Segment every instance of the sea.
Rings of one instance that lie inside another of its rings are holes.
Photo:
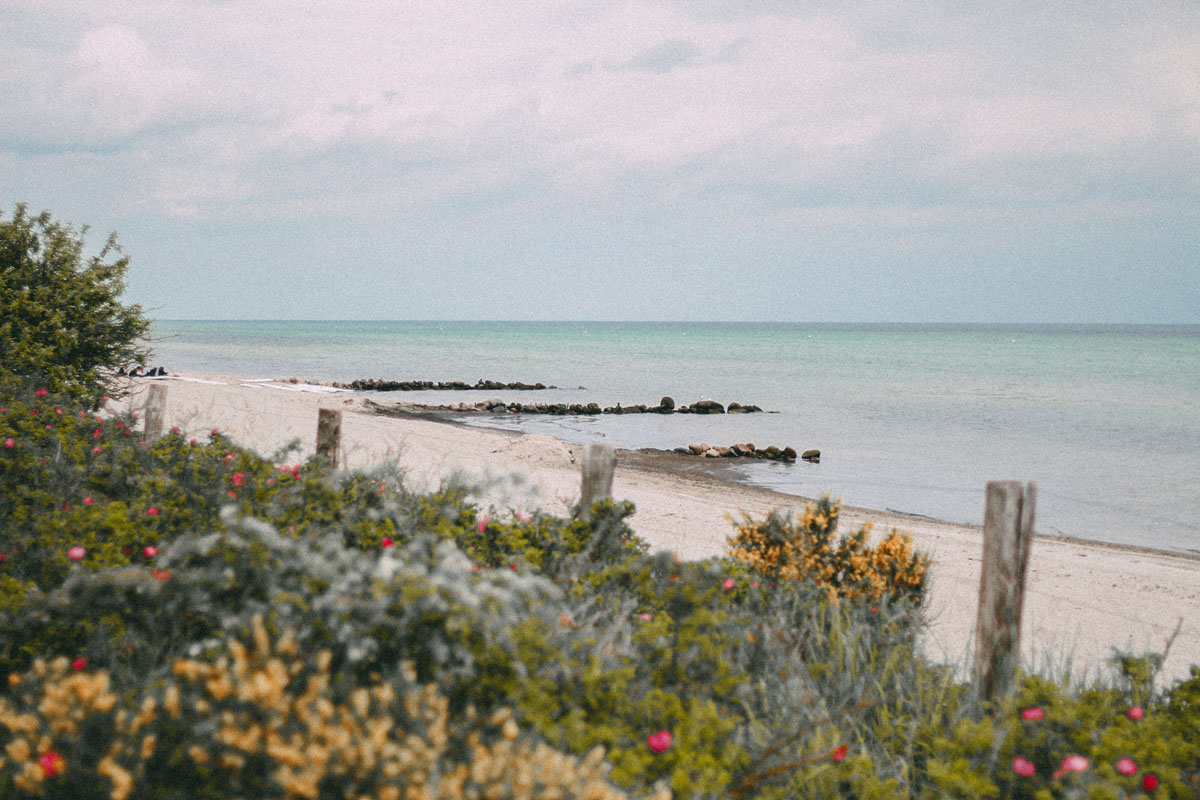
[[[606,415],[583,417],[476,415],[464,418],[472,424],[551,434],[571,443],[605,442],[619,448],[670,449],[696,443],[725,446],[737,443],[821,450],[819,463],[732,462],[738,481],[807,498],[828,493],[848,505],[901,512],[954,522],[982,524],[987,481],[1013,480],[1037,482],[1036,532],[1200,556],[1200,326],[967,325],[647,322],[205,321],[158,320],[153,324],[153,364],[177,372],[207,372],[251,378],[295,378],[320,382],[376,378],[388,380],[539,382],[556,388],[538,392],[502,391],[370,393],[372,397],[438,404],[498,398],[504,401],[656,405],[667,395],[680,406],[704,399],[760,406],[764,413],[726,415]]]

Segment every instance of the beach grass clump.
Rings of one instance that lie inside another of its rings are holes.
[[[810,581],[821,587],[835,600],[842,598],[877,600],[884,596],[904,596],[919,602],[923,596],[929,561],[927,555],[914,551],[911,534],[894,530],[875,545],[868,544],[871,532],[870,522],[839,538],[837,532],[840,504],[825,497],[808,503],[801,514],[774,511],[760,521],[744,514],[728,544],[729,555],[770,580]]]

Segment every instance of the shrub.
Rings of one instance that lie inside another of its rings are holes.
[[[1200,673],[1168,691],[1154,684],[1161,657],[1119,654],[1117,684],[1085,687],[1024,675],[1017,696],[982,705],[952,669],[925,663],[917,650],[925,562],[903,538],[870,548],[864,530],[834,541],[837,506],[822,500],[797,521],[777,515],[743,525],[744,557],[680,563],[665,554],[650,552],[625,523],[633,506],[608,500],[565,518],[534,514],[484,514],[470,504],[471,488],[452,484],[427,495],[408,492],[395,473],[335,473],[317,462],[283,468],[214,434],[201,444],[169,433],[150,447],[131,430],[133,419],[97,419],[69,407],[61,395],[14,395],[0,408],[0,796],[108,797],[125,786],[133,797],[382,796],[400,783],[418,783],[413,760],[384,776],[384,751],[426,754],[425,785],[520,794],[532,775],[574,775],[610,793],[669,787],[679,798],[1184,797],[1200,793]]]
[[[31,217],[24,205],[18,203],[10,220],[0,219],[0,379],[36,380],[52,388],[77,390],[97,401],[116,370],[145,364],[148,349],[138,343],[150,327],[139,306],[119,303],[129,259],[121,254],[115,234],[110,235],[98,254],[84,258],[86,228],[79,231],[52,219],[48,211]]]
[[[32,672],[18,679],[14,701],[0,699],[0,733],[8,757],[0,766],[0,797],[20,795],[81,800],[88,798],[262,798],[375,797],[384,800],[407,798],[588,798],[614,800],[627,796],[607,783],[603,749],[594,750],[582,759],[555,751],[522,732],[508,709],[454,718],[435,684],[417,685],[416,669],[407,663],[362,682],[348,681],[336,671],[330,650],[308,651],[287,631],[273,641],[260,617],[253,619],[250,644],[231,637],[223,654],[175,660],[168,670],[153,676],[127,704],[119,704],[106,672],[72,671],[66,659],[36,663]],[[659,788],[655,797],[665,800],[670,794]]]
[[[926,555],[914,552],[910,534],[894,531],[873,547],[866,544],[872,530],[870,522],[838,540],[836,531],[840,505],[827,497],[808,503],[800,518],[773,511],[763,520],[756,522],[746,514],[729,541],[729,554],[770,580],[810,580],[827,591],[832,599],[865,597],[876,601],[886,594],[907,596],[918,602],[923,597],[928,560]]]

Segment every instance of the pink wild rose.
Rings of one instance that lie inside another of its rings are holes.
[[[673,737],[671,733],[664,729],[648,736],[646,741],[649,748],[653,753],[658,754],[664,752],[670,748],[673,741]]]
[[[1030,761],[1020,756],[1015,756],[1012,762],[1012,769],[1018,776],[1025,777],[1033,777],[1036,773],[1036,766]]]
[[[1085,772],[1090,766],[1090,762],[1086,757],[1076,754],[1072,754],[1065,757],[1060,765],[1061,772]]]
[[[1139,769],[1137,762],[1130,758],[1126,757],[1122,757],[1117,760],[1114,765],[1115,769],[1120,775],[1131,776],[1137,773]]]

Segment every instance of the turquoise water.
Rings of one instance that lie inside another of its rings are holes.
[[[1035,480],[1039,485],[1036,525],[1038,532],[1196,553],[1200,548],[1200,326],[975,326],[638,323],[366,322],[159,322],[154,363],[174,370],[319,380],[385,379],[539,381],[562,388],[535,395],[541,401],[655,404],[666,394],[682,404],[702,398],[755,404],[779,413],[717,416],[488,417],[483,423],[553,434],[572,442],[603,441],[622,447],[670,448],[702,441],[721,446],[741,442],[822,450],[820,464],[738,464],[745,481],[808,497],[828,491],[848,504],[908,512],[956,522],[982,522],[984,485],[994,479]],[[406,393],[405,399],[445,402],[492,397],[529,402],[529,393]]]

